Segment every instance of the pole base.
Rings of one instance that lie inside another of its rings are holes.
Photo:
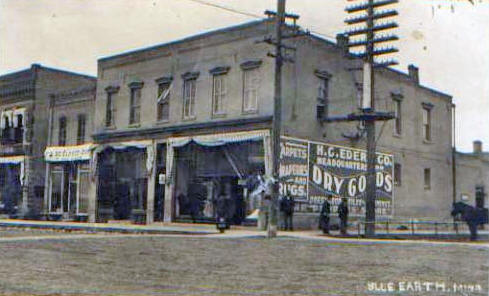
[[[267,230],[267,238],[273,238],[277,237],[277,226],[275,225],[269,225],[268,229]]]

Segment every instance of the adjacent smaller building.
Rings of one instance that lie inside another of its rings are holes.
[[[470,205],[481,208],[483,207],[487,208],[489,205],[488,196],[487,192],[489,188],[489,152],[483,152],[483,145],[481,141],[473,141],[473,152],[469,153],[456,152],[456,201],[462,201]]]
[[[91,154],[94,147],[91,142],[93,107],[95,96],[95,82],[93,85],[51,95],[49,109],[48,143],[44,155],[46,163],[46,173],[44,203],[44,212],[52,219],[60,219],[82,221],[87,221],[90,207],[96,206],[90,203],[90,196],[93,185],[91,178]]]

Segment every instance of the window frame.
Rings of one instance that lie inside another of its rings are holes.
[[[77,145],[80,145],[85,143],[86,139],[86,131],[87,115],[83,113],[77,115]]]
[[[432,175],[431,168],[424,168],[423,173],[424,180],[423,185],[424,183],[424,189],[426,190],[430,190],[431,188]]]
[[[135,82],[132,82],[128,85],[130,89],[129,108],[129,125],[131,126],[138,125],[141,123],[141,119],[142,93],[143,82],[139,81]]]
[[[115,106],[115,96],[119,90],[119,86],[109,86],[105,88],[106,94],[105,118],[105,120],[104,124],[105,128],[114,128],[115,126],[116,109]],[[110,113],[110,121],[108,120],[109,116]]]
[[[401,186],[402,184],[402,164],[400,163],[394,163],[394,185],[397,186]]]
[[[432,129],[432,113],[433,105],[429,103],[423,103],[422,106],[422,121],[421,119],[422,127],[422,133],[423,141],[426,142],[432,142],[432,134],[433,136]]]
[[[157,100],[156,105],[157,103],[156,118],[157,122],[168,122],[170,118],[170,105],[172,82],[172,77],[164,77],[154,80],[157,84]],[[161,110],[165,104],[167,107],[167,114],[165,118],[161,117],[162,112]],[[160,99],[160,98],[163,94],[164,91],[168,91],[167,97],[166,98]],[[167,87],[162,87],[165,86]]]
[[[403,95],[398,93],[393,93],[391,94],[394,106],[393,110],[395,116],[394,121],[393,132],[394,136],[402,136],[403,125],[402,124],[402,112],[403,108],[402,107]]]
[[[182,116],[183,120],[192,120],[196,118],[195,108],[196,98],[197,85],[197,81],[199,74],[198,72],[188,72],[182,75],[183,83],[183,100],[182,105],[183,109],[182,112]]]
[[[58,146],[66,146],[67,134],[67,129],[68,121],[66,116],[63,115],[58,118],[58,141]]]

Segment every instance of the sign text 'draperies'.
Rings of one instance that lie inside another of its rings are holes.
[[[359,149],[291,138],[283,137],[281,143],[280,189],[281,193],[293,196],[297,201],[309,204],[314,210],[318,210],[321,205],[328,195],[332,195],[332,209],[334,213],[342,197],[347,197],[351,216],[364,216],[365,204],[367,162],[366,151]],[[393,155],[377,153],[376,162],[376,184],[377,190],[376,207],[377,215],[385,217],[392,216],[393,178]]]

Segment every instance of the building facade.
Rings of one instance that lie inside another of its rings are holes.
[[[268,46],[256,41],[274,33],[274,21],[264,20],[249,23],[131,52],[100,59],[95,107],[94,135],[96,167],[96,209],[90,216],[92,220],[129,219],[149,222],[161,220],[195,219],[204,221],[215,213],[215,200],[218,195],[233,196],[231,217],[238,223],[257,208],[246,196],[249,187],[244,180],[254,174],[270,175],[270,140],[273,105],[274,60],[267,58]],[[394,188],[393,217],[399,219],[449,219],[452,196],[452,138],[451,128],[452,100],[450,96],[419,84],[418,68],[410,66],[407,74],[391,69],[377,69],[376,84],[377,109],[396,112],[396,119],[377,126],[378,151],[394,154]],[[339,35],[336,43],[310,35],[289,42],[295,49],[295,63],[284,65],[283,122],[283,136],[359,148],[366,147],[362,123],[326,123],[323,118],[358,111],[362,72],[350,70],[361,65],[361,60],[346,52],[345,38]],[[299,203],[297,216],[309,221],[316,219],[317,205]]]
[[[48,137],[48,119],[49,95],[53,92],[95,83],[95,78],[88,76],[42,66],[34,63],[30,68],[20,71],[0,76],[1,141],[0,146],[0,171],[1,205],[0,210],[3,214],[13,217],[38,217],[42,212],[42,203],[44,191],[45,164],[43,156]]]
[[[465,153],[457,152],[456,155],[456,201],[462,201],[472,206],[480,208],[487,208],[489,204],[488,198],[489,180],[489,153],[484,151],[483,150],[482,141],[473,141],[473,153]]]
[[[89,203],[89,196],[94,195],[91,168],[91,153],[94,147],[91,138],[93,127],[94,108],[96,85],[95,81],[90,85],[51,95],[50,107],[48,112],[49,116],[49,122],[48,141],[44,156],[46,164],[46,173],[44,203],[44,208],[50,219],[70,219],[82,221],[88,220],[89,207],[95,207]]]

